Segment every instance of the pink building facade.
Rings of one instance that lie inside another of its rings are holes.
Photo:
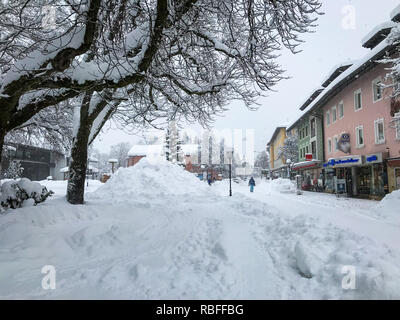
[[[400,188],[400,97],[394,98],[392,93],[394,89],[384,85],[392,83],[386,78],[390,64],[384,65],[378,61],[388,56],[395,57],[399,54],[395,43],[388,41],[387,37],[396,23],[400,21],[400,11],[390,15],[392,19],[376,27],[362,39],[362,46],[367,49],[366,54],[358,60],[352,62],[348,61],[336,66],[300,108],[304,113],[297,123],[302,119],[307,117],[316,117],[322,122],[323,134],[316,137],[316,145],[323,145],[322,181],[324,190],[330,192],[342,193],[352,196],[375,198],[381,198],[387,193]]]
[[[340,181],[348,194],[356,196],[381,196],[390,191],[400,188],[400,168],[391,168],[389,161],[400,157],[400,129],[393,125],[393,101],[390,97],[392,88],[384,89],[379,85],[385,83],[386,65],[376,64],[372,69],[360,75],[328,101],[322,107],[324,118],[324,145],[326,181],[327,189],[334,190]]]

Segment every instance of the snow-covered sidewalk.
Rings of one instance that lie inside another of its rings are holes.
[[[4,298],[141,299],[309,299],[400,298],[400,248],[395,244],[400,242],[400,227],[373,213],[377,203],[354,200],[337,199],[329,195],[281,193],[274,185],[257,183],[255,194],[249,193],[246,185],[234,185],[234,197],[227,197],[227,181],[219,182],[210,187],[182,169],[167,163],[152,164],[142,160],[136,167],[119,170],[114,177],[95,191],[87,193],[87,204],[83,206],[71,206],[60,196],[36,207],[18,209],[0,217],[0,297]],[[44,265],[53,265],[56,269],[56,290],[43,290],[41,286],[43,275],[40,271]],[[342,289],[343,266],[354,266],[356,273],[356,290]]]

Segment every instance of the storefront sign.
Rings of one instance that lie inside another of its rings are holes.
[[[305,159],[306,161],[310,161],[313,160],[313,155],[310,153],[306,153],[305,155]]]
[[[351,148],[350,141],[350,135],[347,133],[343,133],[340,138],[338,142],[338,149],[343,152],[348,154],[349,152],[350,154],[350,146]]]
[[[377,163],[381,163],[382,161],[382,153],[378,153],[376,154],[367,155],[366,158],[366,163],[370,164]]]
[[[358,165],[362,165],[363,163],[363,157],[361,156],[347,156],[349,157],[345,157],[334,159],[329,159],[327,163],[323,164],[324,167],[329,167],[327,166],[336,167],[346,167]]]

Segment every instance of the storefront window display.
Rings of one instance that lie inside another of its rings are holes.
[[[357,177],[358,177],[357,182],[357,190],[360,195],[369,195],[371,192],[371,180],[372,176],[371,171],[372,173],[372,168],[373,167],[370,166],[366,167],[362,167],[358,168]]]
[[[335,170],[330,168],[325,170],[325,190],[329,192],[333,192],[335,191],[334,180],[335,174]]]
[[[372,167],[372,179],[371,190],[371,194],[376,195],[385,195],[385,172],[383,164],[374,164]]]

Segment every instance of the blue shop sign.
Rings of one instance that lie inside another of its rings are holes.
[[[323,164],[324,167],[332,166],[332,167],[336,165],[349,164],[355,164],[360,163],[361,159],[362,158],[348,158],[344,159],[332,159],[327,162],[328,163]]]
[[[376,153],[378,154],[374,154],[368,155],[366,157],[366,162],[371,164],[374,163],[381,163],[383,158],[383,157],[382,153]]]

